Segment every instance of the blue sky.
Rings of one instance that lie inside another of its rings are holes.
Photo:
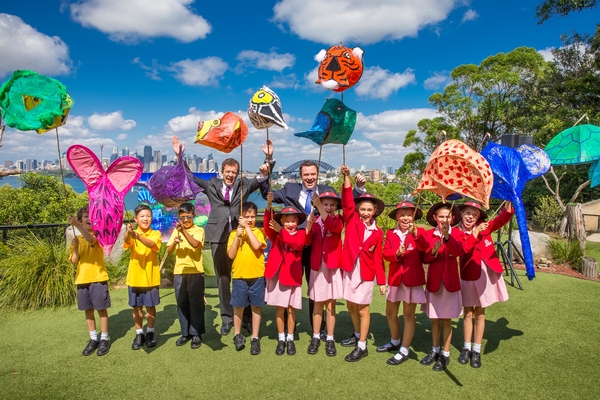
[[[243,152],[243,167],[255,171],[263,158],[260,148],[266,137],[265,131],[253,129],[246,115],[248,100],[264,84],[279,94],[289,129],[269,128],[269,134],[274,143],[279,167],[304,158],[318,158],[319,148],[309,140],[295,137],[292,133],[308,129],[327,97],[341,97],[314,84],[318,64],[313,57],[321,50],[342,42],[349,47],[360,46],[364,51],[364,75],[356,86],[344,92],[344,102],[358,113],[356,129],[346,148],[346,163],[351,167],[399,166],[408,149],[401,147],[405,135],[420,119],[436,116],[427,98],[444,87],[452,69],[462,64],[479,63],[486,57],[522,46],[533,47],[549,58],[549,49],[560,46],[560,35],[576,30],[581,33],[592,33],[599,17],[596,11],[586,11],[536,25],[535,8],[541,1],[431,0],[305,0],[253,1],[232,0],[221,2],[182,0],[94,0],[66,1],[34,0],[4,2],[0,10],[0,81],[5,81],[15,69],[31,69],[56,78],[66,85],[75,103],[66,125],[59,129],[62,150],[78,142],[100,153],[100,142],[104,143],[104,156],[115,147],[141,151],[146,143],[163,152],[170,150],[171,135],[176,134],[187,143],[188,155],[206,156],[211,151],[218,162],[228,156],[240,158],[239,148],[227,155],[193,143],[198,122],[221,116],[225,111],[242,112],[250,130]],[[54,132],[41,135],[7,128],[0,150],[0,160],[29,158],[56,160],[57,152]],[[336,166],[342,163],[341,145],[325,145],[322,160]]]

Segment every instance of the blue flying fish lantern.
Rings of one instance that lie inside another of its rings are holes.
[[[347,144],[356,124],[356,112],[348,107],[340,100],[333,98],[327,100],[316,117],[311,128],[307,131],[294,133],[295,136],[308,138],[320,146],[327,144]]]

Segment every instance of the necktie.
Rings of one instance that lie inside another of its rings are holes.
[[[307,190],[306,195],[307,195],[305,204],[304,208],[305,212],[307,215],[311,213],[312,209],[312,203],[311,205],[312,197],[312,190]]]
[[[230,202],[230,187],[228,186],[226,186],[225,194],[224,198],[224,202],[227,204],[231,203]]]

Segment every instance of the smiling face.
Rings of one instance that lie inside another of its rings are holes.
[[[357,211],[362,221],[366,223],[369,223],[373,217],[376,211],[376,205],[369,201],[361,201],[357,207]]]
[[[190,229],[193,225],[194,216],[196,216],[192,213],[182,212],[180,212],[178,216],[178,218],[181,223],[185,229]]]
[[[243,217],[247,223],[250,228],[254,228],[255,227],[256,219],[256,214],[255,210],[251,209],[248,209],[243,215]]]
[[[333,215],[333,214],[337,208],[337,201],[331,198],[324,198],[320,200],[324,208],[328,215]]]
[[[282,216],[281,221],[283,228],[287,230],[289,232],[293,232],[297,229],[298,223],[298,219],[296,215],[294,214],[288,214]]]
[[[413,221],[413,215],[414,211],[412,209],[406,208],[401,208],[396,211],[396,219],[398,223],[398,226],[401,232],[405,232],[408,230],[409,226]]]
[[[436,212],[433,218],[437,223],[440,230],[442,229],[442,224],[450,223],[452,218],[452,216],[450,213],[450,209],[448,208],[441,208],[436,211]]]
[[[152,213],[150,210],[144,209],[140,211],[136,215],[134,219],[140,229],[144,232],[151,228],[150,227],[152,220]]]
[[[480,216],[480,210],[474,207],[466,206],[462,211],[462,224],[467,231],[471,231],[476,224]]]
[[[238,174],[238,167],[234,165],[224,165],[222,171],[223,178],[226,185],[229,186],[233,185]]]
[[[87,212],[84,212],[79,220],[79,222],[81,222],[83,228],[90,232],[92,232],[92,227],[90,223],[89,213]]]
[[[303,184],[307,189],[312,190],[316,186],[317,178],[317,170],[316,166],[303,166],[300,172],[301,178]]]

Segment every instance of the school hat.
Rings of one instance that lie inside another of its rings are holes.
[[[422,218],[423,212],[418,208],[412,202],[408,201],[403,201],[399,203],[398,203],[395,209],[391,211],[388,215],[391,219],[396,220],[396,215],[398,210],[403,209],[412,209],[414,213],[414,220],[418,220],[418,219]]]
[[[336,200],[337,208],[338,210],[341,209],[341,202],[339,197],[335,192],[329,191],[327,191],[320,194],[319,193],[319,197],[320,199],[331,198]]]
[[[462,212],[464,208],[468,207],[472,207],[477,209],[480,213],[479,217],[477,221],[477,222],[481,221],[486,220],[488,216],[486,211],[484,210],[479,202],[472,200],[470,200],[466,202],[457,206],[460,211]]]
[[[280,224],[281,224],[281,220],[283,215],[291,215],[295,214],[297,216],[298,220],[298,225],[300,225],[305,221],[307,217],[305,213],[300,211],[296,208],[292,206],[291,206],[283,208],[279,213],[277,213],[274,217],[274,219]]]
[[[427,221],[431,226],[436,227],[437,223],[433,218],[437,210],[445,206],[449,206],[452,207],[452,212],[453,217],[451,222],[451,226],[457,225],[461,220],[461,212],[456,205],[453,208],[449,203],[439,202],[435,204],[428,210],[426,218]]]
[[[357,206],[361,203],[365,201],[375,202],[376,206],[376,211],[374,215],[374,217],[376,217],[380,215],[383,211],[385,207],[385,205],[383,201],[379,199],[378,199],[371,194],[367,193],[365,193],[358,196],[360,197],[354,198],[354,201]]]

